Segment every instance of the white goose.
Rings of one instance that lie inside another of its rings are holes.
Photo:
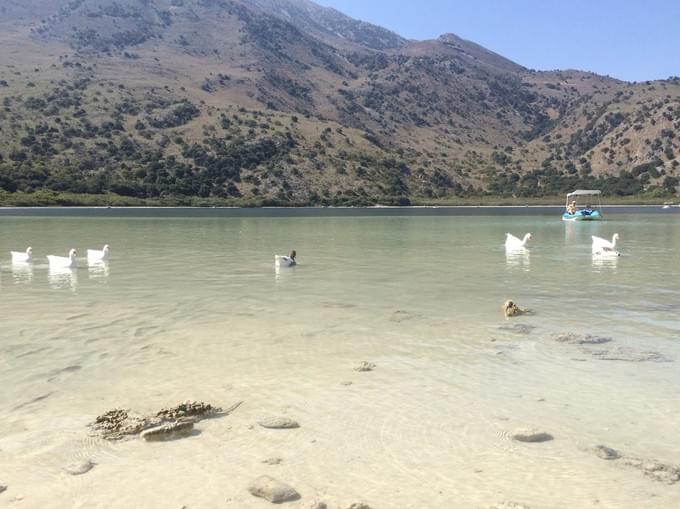
[[[11,251],[12,263],[27,263],[32,261],[32,247],[28,247],[25,252]]]
[[[88,262],[99,262],[104,261],[108,259],[109,251],[109,244],[105,244],[102,250],[87,249],[87,254]]]
[[[77,265],[77,261],[76,259],[77,253],[75,249],[70,249],[68,257],[57,256],[53,255],[48,255],[47,257],[49,264],[50,268],[75,268]]]
[[[506,237],[505,248],[511,250],[524,249],[526,246],[528,240],[532,239],[532,233],[526,233],[522,240],[509,233],[506,233]]]
[[[296,251],[292,250],[289,256],[281,255],[275,255],[275,263],[276,267],[291,267],[296,265]]]
[[[592,253],[598,255],[603,255],[620,256],[620,253],[616,249],[616,243],[619,238],[619,234],[614,232],[611,242],[605,239],[596,236],[592,236]]]

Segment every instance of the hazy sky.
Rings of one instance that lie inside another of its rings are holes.
[[[541,70],[572,68],[591,71],[630,81],[640,81],[666,78],[680,74],[680,0],[387,0],[316,0],[322,5],[331,6],[352,17],[377,24],[412,39],[432,39],[443,33],[451,32],[477,43],[526,67]]]

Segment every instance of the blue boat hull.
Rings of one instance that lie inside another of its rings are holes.
[[[562,221],[589,221],[602,220],[602,216],[599,211],[595,210],[580,210],[573,214],[565,212],[562,217]]]

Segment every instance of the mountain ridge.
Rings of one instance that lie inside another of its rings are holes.
[[[0,186],[6,193],[46,191],[94,194],[111,193],[143,199],[202,197],[236,203],[329,204],[409,203],[486,194],[526,197],[557,194],[574,185],[598,186],[608,193],[666,195],[677,190],[677,133],[680,126],[680,81],[675,79],[633,84],[581,71],[533,71],[452,33],[430,41],[409,41],[390,31],[305,0],[81,0],[38,2],[0,1],[0,40],[5,48],[0,75]]]

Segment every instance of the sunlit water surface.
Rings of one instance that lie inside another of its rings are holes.
[[[375,508],[486,507],[507,500],[538,508],[611,507],[680,507],[680,484],[662,484],[619,462],[602,460],[586,449],[602,443],[632,457],[680,464],[680,213],[612,214],[602,223],[563,224],[555,214],[511,216],[401,215],[318,217],[292,217],[274,211],[260,216],[168,217],[5,216],[0,237],[0,483],[10,486],[0,497],[0,505],[19,499],[23,507],[267,507],[270,503],[252,497],[245,488],[253,478],[266,473],[293,485],[303,497],[289,507],[307,507],[319,499],[336,508],[362,500]],[[90,435],[87,424],[106,410],[122,407],[150,413],[191,398],[226,407],[242,399],[245,403],[230,416],[199,422],[197,435],[166,443],[107,442]],[[610,236],[619,232],[621,257],[604,259],[591,256],[590,235]],[[509,434],[518,427],[534,427],[554,435],[554,441],[536,444],[515,443]],[[80,252],[78,269],[49,271],[45,254],[66,254],[72,246]],[[298,430],[265,430],[255,423],[262,415],[286,415],[301,422]],[[566,332],[611,337],[612,342],[593,346],[559,343],[553,335]],[[505,232],[534,234],[528,252],[508,255],[503,246]],[[85,251],[106,244],[112,245],[109,263],[88,267]],[[508,297],[535,313],[507,321],[499,309]],[[295,248],[300,265],[277,272],[272,257]],[[62,470],[72,461],[89,458],[97,464],[89,473],[73,477]],[[33,265],[11,265],[8,251],[33,246]],[[659,354],[648,361],[602,360],[597,351],[636,355]],[[377,364],[373,372],[354,371],[361,360]],[[283,459],[279,466],[261,463],[272,456]]]

